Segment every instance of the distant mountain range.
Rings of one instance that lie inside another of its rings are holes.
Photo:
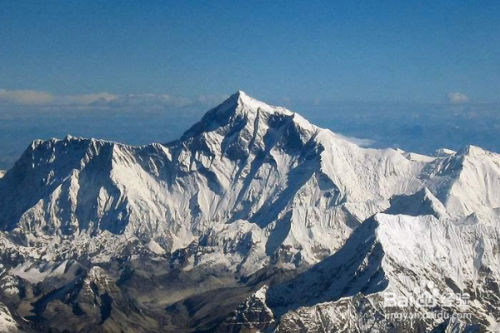
[[[62,140],[34,141],[11,169],[0,178],[0,332],[413,332],[499,332],[500,325],[500,155],[470,145],[457,152],[441,148],[432,157],[390,149],[381,150],[361,148],[347,138],[309,123],[297,113],[262,103],[240,91],[209,112],[177,141],[143,146],[131,146],[107,141],[69,137]],[[420,295],[433,302],[419,303]]]

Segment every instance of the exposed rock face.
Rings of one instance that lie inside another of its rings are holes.
[[[283,108],[270,106],[239,92],[208,113],[176,142],[135,147],[99,140],[75,138],[33,142],[13,168],[0,179],[0,302],[4,302],[4,316],[23,330],[88,332],[242,331],[322,331],[358,332],[468,331],[478,328],[494,330],[499,320],[500,240],[500,156],[470,145],[459,152],[440,150],[432,157],[392,150],[364,149],[327,130],[316,127],[297,114]],[[423,280],[433,285],[427,292],[470,293],[471,301],[465,308],[439,303],[432,308],[406,307],[397,310],[383,305],[388,294],[409,298]],[[448,320],[444,318],[404,321],[392,318],[391,313],[410,314],[471,313],[471,318]]]
[[[266,295],[268,290],[268,286],[263,286],[242,303],[237,308],[224,322],[220,324],[216,331],[217,332],[250,332],[269,329],[274,327],[276,323],[274,319],[274,315],[271,309],[266,304]]]
[[[19,332],[19,328],[7,307],[4,304],[0,303],[0,332],[11,333]]]

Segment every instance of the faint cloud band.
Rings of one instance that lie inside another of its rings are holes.
[[[165,94],[127,94],[121,95],[104,92],[75,95],[56,95],[45,91],[27,90],[14,90],[0,89],[0,104],[15,105],[27,105],[43,107],[44,110],[72,106],[77,110],[106,109],[117,109],[135,107],[143,107],[147,109],[170,107],[183,107],[195,105],[207,106],[211,106],[221,102],[229,96],[225,95],[203,95],[190,98]]]

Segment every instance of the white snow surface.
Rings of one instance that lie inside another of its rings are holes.
[[[12,333],[19,332],[19,330],[14,319],[13,318],[10,312],[4,304],[0,303],[0,332],[5,333]]]
[[[404,295],[410,293],[421,279],[432,281],[442,290],[450,290],[445,278],[459,289],[474,290],[487,296],[488,302],[471,304],[471,308],[494,325],[496,319],[487,314],[487,306],[495,297],[487,287],[485,272],[495,281],[500,281],[500,156],[471,145],[457,152],[444,149],[438,151],[431,157],[390,149],[379,150],[360,147],[344,137],[313,125],[295,112],[258,101],[240,91],[211,111],[174,143],[130,146],[108,141],[68,137],[62,140],[34,141],[16,164],[0,181],[0,253],[16,252],[24,260],[9,272],[34,283],[63,272],[69,258],[87,257],[94,263],[107,262],[131,250],[161,257],[182,249],[195,248],[196,260],[189,259],[186,271],[202,265],[220,267],[248,276],[270,263],[287,269],[319,263],[329,275],[334,270],[343,272],[329,288],[318,290],[317,281],[325,281],[321,268],[296,284],[290,297],[264,287],[242,309],[264,306],[266,315],[272,316],[266,292],[288,299],[288,304],[307,304],[287,312],[284,317],[315,318],[320,303],[336,316],[347,306],[352,310],[359,305],[350,298],[360,292],[377,295],[384,289]],[[42,267],[32,264],[41,261],[47,263]]]
[[[176,142],[135,147],[107,141],[69,137],[62,140],[34,141],[16,165],[0,183],[0,226],[13,234],[22,234],[26,244],[45,244],[50,248],[54,241],[68,240],[72,245],[83,239],[89,248],[99,239],[115,244],[137,240],[156,254],[169,253],[205,239],[214,244],[226,243],[221,237],[236,239],[236,235],[223,236],[226,226],[238,222],[247,233],[238,239],[254,244],[249,256],[266,257],[286,247],[292,262],[300,252],[300,262],[313,263],[336,251],[356,227],[369,216],[387,209],[391,198],[397,195],[410,195],[426,187],[442,206],[439,213],[458,219],[484,209],[500,207],[500,156],[472,146],[445,158],[433,158],[391,150],[364,149],[327,130],[316,127],[299,115],[284,108],[271,106],[238,92],[218,107],[211,110]],[[219,247],[219,253],[229,252]]]

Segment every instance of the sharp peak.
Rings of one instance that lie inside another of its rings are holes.
[[[254,100],[258,101],[258,100],[246,92],[242,90],[237,90],[236,92],[231,95],[230,94],[230,99],[231,97],[240,98],[246,100]]]
[[[257,99],[249,95],[245,92],[241,90],[238,90],[226,100],[216,107],[215,106],[215,110],[229,110],[233,111],[238,114],[246,113],[247,114],[254,114],[258,112],[262,112],[272,114],[277,114],[295,117],[298,118],[302,118],[299,114],[284,107],[272,105]],[[212,111],[211,109],[208,113]]]
[[[303,128],[310,131],[315,131],[316,127],[308,122],[308,121],[297,113],[291,111],[284,107],[274,106],[258,100],[250,96],[241,90],[238,90],[219,105],[212,109],[206,112],[200,121],[196,123],[184,133],[180,140],[182,141],[193,137],[205,132],[213,131],[220,127],[233,123],[241,124],[238,120],[245,119],[250,122],[253,123],[259,113],[266,114],[265,118],[273,115],[290,117],[294,123]]]
[[[242,90],[238,90],[233,94],[230,96],[235,96],[239,98],[251,98],[247,93]]]
[[[251,98],[248,94],[241,90],[238,90],[232,94],[222,102],[222,104],[228,101],[231,101],[236,102],[241,99]]]
[[[282,106],[275,106],[254,98],[241,90],[238,90],[225,101],[214,109],[217,110],[225,110],[229,109],[237,114],[256,114],[257,112],[261,112],[270,114],[287,116],[293,118],[295,122],[300,124],[308,128],[312,126],[309,121],[296,112],[288,109]]]
[[[246,106],[250,109],[256,109],[261,108],[274,109],[279,107],[272,106],[249,95],[245,91],[239,90],[233,94],[224,102],[221,105],[228,103],[234,106]]]
[[[459,151],[458,151],[457,155],[464,156],[479,156],[485,154],[486,152],[487,151],[482,148],[474,145],[468,145]]]

